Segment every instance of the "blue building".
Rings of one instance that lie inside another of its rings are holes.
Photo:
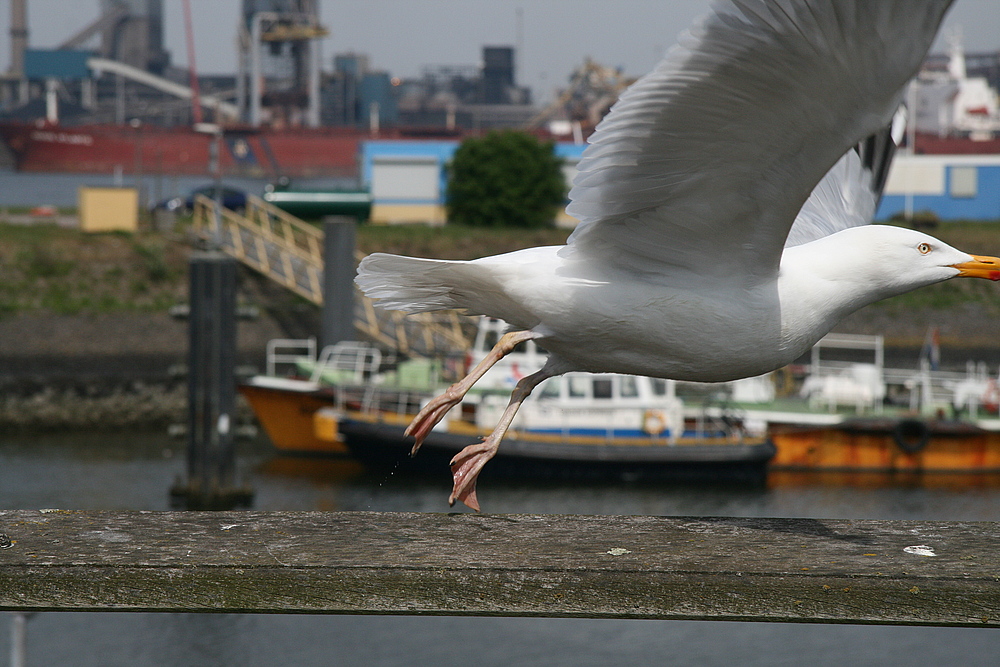
[[[447,180],[447,167],[460,141],[395,140],[370,140],[361,143],[361,174],[363,182],[372,194],[371,222],[379,224],[416,223],[444,224]],[[565,161],[563,169],[569,186],[576,173],[576,167],[585,146],[568,143],[556,143],[556,154]],[[576,222],[562,211],[557,216],[556,224],[572,226]]]
[[[1000,220],[1000,155],[897,155],[893,163],[883,198],[877,213],[877,219],[884,220],[909,209],[914,212],[931,211],[942,220]]]
[[[894,161],[876,218],[883,221],[909,208],[915,212],[930,210],[943,220],[1000,220],[1000,155],[911,155],[899,154]],[[363,180],[373,197],[372,221],[376,223],[423,222],[433,224],[444,224],[447,178],[446,167],[458,146],[459,141],[393,140],[372,140],[361,143],[361,171]],[[576,167],[585,146],[571,143],[556,143],[556,152],[564,161],[564,171],[568,187],[576,173]],[[557,224],[571,226],[576,222],[562,211],[557,218]]]

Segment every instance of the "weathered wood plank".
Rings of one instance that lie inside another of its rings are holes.
[[[385,513],[255,512],[179,513],[49,511],[0,511],[0,532],[8,535],[10,547],[0,548],[0,610],[92,610],[418,614],[689,619],[1000,626],[1000,524],[855,520],[625,517]]]

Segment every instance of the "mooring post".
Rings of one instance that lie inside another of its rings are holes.
[[[236,261],[219,252],[200,252],[192,254],[189,265],[189,341],[187,482],[171,492],[188,509],[222,509],[248,503],[250,491],[234,487],[235,453],[233,431],[235,415],[236,281]]]
[[[354,340],[356,338],[354,326],[354,288],[355,264],[354,260],[356,229],[356,222],[354,218],[345,216],[326,216],[324,220],[324,291],[321,339],[322,346],[327,346],[342,341]]]

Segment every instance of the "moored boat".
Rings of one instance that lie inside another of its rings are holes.
[[[778,450],[772,467],[777,470],[847,471],[889,473],[1000,473],[1000,432],[987,429],[969,421],[903,416],[891,416],[847,418],[837,424],[819,427],[784,424],[772,426],[769,431]]]
[[[360,343],[341,343],[315,356],[314,343],[295,352],[296,341],[275,341],[269,349],[269,374],[252,379],[240,387],[280,454],[343,456],[345,451],[370,467],[442,473],[456,452],[490,432],[506,402],[505,388],[544,362],[544,354],[530,345],[507,356],[426,440],[419,455],[411,459],[407,454],[412,443],[403,432],[422,402],[438,391],[438,373],[423,360],[409,360],[386,373],[377,350]],[[525,403],[502,445],[498,462],[490,474],[525,477],[720,480],[762,483],[774,448],[766,436],[748,436],[732,423],[713,418],[685,419],[683,402],[676,396],[675,383],[648,377],[571,373],[549,380]],[[473,364],[505,327],[501,321],[483,319],[469,361]],[[274,368],[279,362],[294,363],[299,380],[275,377]]]
[[[914,369],[885,368],[881,336],[831,335],[818,344],[794,395],[755,403],[744,402],[737,406],[743,420],[757,430],[766,429],[778,449],[770,468],[775,471],[903,473],[967,473],[990,474],[1000,472],[1000,419],[997,415],[998,379],[990,376],[984,364],[969,363],[965,373],[934,369],[939,354],[934,350],[933,335],[928,335],[927,357]],[[824,360],[822,350],[868,350],[873,358],[862,362]]]
[[[349,451],[335,435],[318,432],[314,417],[319,410],[335,404],[336,400],[331,389],[325,389],[313,381],[288,378],[272,378],[262,376],[253,378],[239,386],[239,392],[247,401],[275,449],[283,454],[291,456],[347,456]]]
[[[602,479],[764,483],[767,463],[776,452],[767,435],[752,436],[718,419],[685,420],[682,401],[675,396],[673,382],[638,376],[570,373],[545,381],[537,396],[526,400],[501,445],[498,454],[484,470],[486,476],[557,479]],[[407,455],[413,440],[403,436],[406,420],[375,412],[338,414],[324,409],[328,418],[338,420],[338,433],[354,456],[371,467],[404,471],[441,473],[459,450],[489,434],[506,400],[498,394],[486,394],[476,403],[455,407],[450,418],[428,435],[416,457]]]
[[[317,356],[315,340],[276,339],[268,344],[268,373],[255,376],[237,386],[239,391],[247,401],[275,449],[284,456],[345,457],[350,453],[338,435],[336,424],[316,417],[322,408],[379,410],[403,413],[415,412],[430,390],[427,364],[422,359],[400,366],[391,377],[383,372],[379,377],[383,382],[378,392],[372,392],[372,382],[381,369],[383,358],[377,349],[364,343],[344,342],[324,348]],[[278,376],[278,368],[286,365],[287,376]]]
[[[761,484],[765,481],[767,464],[774,454],[774,445],[765,437],[732,439],[688,436],[673,442],[652,439],[592,436],[569,436],[513,430],[507,434],[496,456],[484,470],[482,478],[583,479],[662,480],[692,482],[727,482]],[[430,433],[416,456],[408,456],[412,440],[402,436],[406,425],[378,420],[372,415],[349,414],[339,417],[339,434],[353,455],[368,466],[377,469],[442,474],[455,454],[488,432],[483,430],[454,428]]]

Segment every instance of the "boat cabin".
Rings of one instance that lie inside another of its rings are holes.
[[[545,380],[523,404],[511,428],[532,433],[546,433],[567,436],[606,436],[610,438],[643,438],[674,441],[684,432],[683,402],[676,396],[675,383],[671,381],[630,375],[575,373],[566,374]],[[488,395],[483,397],[476,411],[475,420],[480,427],[495,424],[506,406],[506,396]]]

